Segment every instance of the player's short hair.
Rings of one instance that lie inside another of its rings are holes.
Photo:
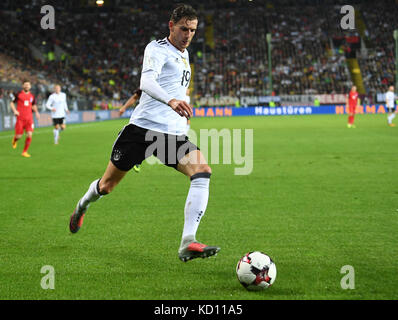
[[[182,4],[177,4],[171,15],[170,20],[171,21],[175,23],[176,23],[182,19],[182,18],[186,18],[188,20],[193,20],[198,19],[197,13],[195,9],[192,6],[184,4],[180,3]]]
[[[22,82],[22,84],[29,83],[30,83],[30,80],[28,79],[23,79]]]

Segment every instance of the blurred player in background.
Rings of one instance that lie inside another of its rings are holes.
[[[133,94],[127,101],[119,110],[120,117],[121,116],[122,116],[126,110],[127,109],[131,106],[132,106],[140,99],[142,92],[139,88],[135,90]]]
[[[395,99],[394,86],[390,86],[386,94],[386,106],[388,111],[388,115],[387,119],[388,121],[388,125],[391,127],[395,127],[395,124],[393,123],[392,122],[396,115],[395,112],[396,112],[395,107]]]
[[[50,95],[48,99],[46,104],[46,108],[51,111],[52,118],[54,127],[53,131],[54,137],[54,143],[56,146],[59,142],[60,131],[66,129],[65,120],[65,113],[69,113],[66,97],[65,93],[61,92],[61,88],[60,85],[55,85],[54,90],[55,92]]]
[[[132,106],[140,99],[142,92],[142,90],[138,88],[138,89],[135,90],[133,94],[127,101],[119,110],[119,115],[122,116],[128,107]],[[133,170],[138,173],[141,169],[141,164],[136,164],[133,166]]]
[[[187,120],[192,116],[192,109],[186,101],[186,89],[189,85],[191,76],[188,48],[197,28],[198,20],[196,11],[189,5],[180,4],[174,9],[169,22],[169,36],[159,40],[153,40],[145,48],[140,86],[143,92],[139,104],[131,115],[130,123],[121,130],[113,146],[110,160],[103,176],[91,183],[88,190],[78,202],[73,213],[70,218],[69,228],[72,233],[76,233],[82,225],[84,216],[90,204],[96,201],[113,190],[119,183],[131,168],[153,154],[159,158],[164,164],[175,169],[190,178],[190,186],[184,209],[184,224],[178,256],[183,262],[196,258],[214,256],[221,248],[206,245],[196,241],[196,233],[208,203],[211,170],[199,148],[191,143],[186,135]],[[150,149],[155,139],[163,141],[157,150]],[[153,140],[148,139],[147,135],[152,136]]]
[[[37,121],[40,117],[38,110],[36,100],[34,96],[30,91],[31,87],[31,83],[24,79],[22,86],[23,90],[17,93],[11,94],[11,100],[10,106],[14,114],[17,118],[15,126],[15,135],[12,141],[12,146],[15,150],[17,146],[17,141],[21,138],[25,130],[26,136],[24,148],[22,154],[23,157],[32,157],[28,152],[32,139],[34,127],[33,112],[35,112],[36,117]],[[15,108],[15,104],[17,105]]]
[[[354,122],[354,118],[356,110],[356,108],[359,104],[358,94],[357,89],[358,88],[354,85],[349,93],[346,100],[346,109],[348,106],[348,114],[349,114],[347,127],[350,128],[355,128]]]

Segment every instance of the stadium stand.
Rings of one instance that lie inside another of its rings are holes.
[[[373,95],[378,92],[385,92],[388,85],[394,83],[395,68],[393,32],[398,25],[398,7],[396,3],[376,3],[371,7],[363,7],[362,10],[364,22],[367,28],[366,38],[367,48],[367,54],[359,58],[361,69],[368,95]]]
[[[266,34],[272,34],[272,66],[273,94],[284,95],[346,93],[353,81],[347,58],[358,58],[366,94],[371,95],[385,91],[387,84],[393,83],[395,70],[393,53],[394,45],[392,33],[397,21],[398,5],[393,1],[386,1],[388,5],[367,1],[363,4],[353,1],[365,25],[365,37],[359,36],[357,32],[346,32],[339,29],[340,7],[335,1],[252,1],[213,1],[203,0],[199,6],[200,24],[194,42],[190,48],[191,59],[194,66],[193,91],[196,99],[203,97],[266,95],[270,94]],[[153,39],[163,38],[168,32],[167,24],[170,12],[170,4],[152,2],[147,0],[138,2],[126,0],[115,1],[114,6],[99,8],[82,6],[80,1],[54,1],[57,11],[55,30],[43,30],[37,27],[41,20],[40,7],[44,2],[39,0],[30,2],[19,1],[3,1],[0,5],[0,19],[8,22],[0,25],[0,44],[2,48],[0,76],[3,83],[18,82],[24,76],[31,77],[33,84],[43,84],[48,95],[51,83],[58,82],[73,96],[88,99],[91,107],[100,105],[101,101],[109,100],[116,104],[127,99],[138,85],[145,45]]]

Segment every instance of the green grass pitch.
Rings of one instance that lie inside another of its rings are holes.
[[[30,150],[32,158],[21,157],[24,140],[20,140],[16,151],[11,148],[12,131],[0,132],[0,299],[157,299],[161,300],[196,299],[246,299],[250,300],[301,299],[398,299],[398,165],[398,128],[388,128],[385,115],[357,115],[355,129],[346,128],[346,116],[318,115],[312,116],[210,118],[193,118],[191,127],[198,132],[202,128],[254,129],[253,170],[250,175],[234,175],[235,164],[213,164],[209,203],[197,235],[198,240],[210,245],[218,245],[222,248],[217,256],[209,259],[198,259],[184,263],[179,261],[177,253],[183,225],[183,209],[189,186],[189,179],[170,168],[144,162],[140,173],[130,172],[113,192],[90,206],[81,231],[72,235],[68,228],[69,218],[78,200],[85,192],[92,181],[102,175],[107,164],[113,142],[127,119],[68,126],[57,147],[53,145],[52,128],[36,128]],[[248,292],[238,282],[235,273],[236,263],[244,253],[257,250],[266,252],[275,260],[278,273],[273,287],[260,292]],[[41,288],[41,267],[51,265],[55,271],[55,288],[47,290]],[[343,290],[341,268],[346,265],[354,267],[355,288]]]

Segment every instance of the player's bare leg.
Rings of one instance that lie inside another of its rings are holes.
[[[202,153],[198,150],[194,150],[181,159],[177,167],[177,170],[191,178],[191,184],[187,198],[184,211],[185,218],[182,238],[178,254],[180,259],[184,262],[199,257],[205,258],[216,254],[221,249],[216,246],[208,246],[201,243],[196,240],[196,234],[200,221],[204,214],[207,206],[209,194],[209,186],[211,173],[211,169],[208,165]]]
[[[355,128],[354,121],[354,119],[355,113],[350,112],[349,114],[347,127],[350,128]]]
[[[61,124],[59,128],[59,132],[64,131],[66,127],[67,126],[63,123],[64,124]]]
[[[126,175],[127,171],[122,171],[115,167],[113,163],[109,162],[104,174],[101,178],[94,181],[90,184],[89,188],[83,197],[79,200],[75,209],[70,219],[69,227],[71,232],[75,233],[79,230],[82,225],[85,214],[90,204],[91,203],[96,201],[104,195],[109,194],[123,178]]]
[[[32,139],[33,132],[31,131],[27,131],[26,134],[25,145],[22,154],[22,156],[28,158],[32,156],[27,152],[30,146]]]
[[[15,149],[16,149],[17,146],[17,142],[20,138],[21,140],[22,135],[16,134],[15,134],[12,140],[12,148]]]
[[[127,173],[127,171],[123,171],[119,169],[110,161],[109,161],[108,165],[104,174],[100,180],[99,183],[99,192],[102,194],[108,194],[113,191],[113,190],[119,183]]]

